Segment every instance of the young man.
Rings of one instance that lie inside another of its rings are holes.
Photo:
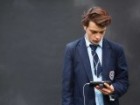
[[[63,78],[62,101],[62,105],[119,105],[119,98],[127,91],[128,87],[128,76],[127,65],[125,55],[121,46],[104,38],[105,33],[107,29],[107,27],[111,22],[111,18],[107,12],[107,11],[99,7],[93,7],[88,10],[88,11],[83,14],[82,21],[83,27],[85,31],[85,36],[79,39],[68,44],[67,44],[65,52],[64,61]],[[89,85],[87,86],[84,85],[91,82],[90,81],[109,81],[112,83],[110,84],[106,83],[102,84],[103,86],[100,85],[92,86]]]

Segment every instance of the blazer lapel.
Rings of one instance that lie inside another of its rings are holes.
[[[80,55],[81,58],[84,66],[84,68],[90,81],[94,81],[93,80],[91,69],[89,58],[87,51],[87,48],[85,43],[85,39],[83,37],[80,44],[79,42],[80,46],[78,48]]]
[[[102,64],[103,70],[102,77],[103,75],[103,80],[106,80],[108,77],[107,69],[109,69],[107,67],[109,66],[111,62],[110,63],[111,57],[111,49],[109,43],[108,44],[106,39],[104,39],[103,42],[103,59]]]

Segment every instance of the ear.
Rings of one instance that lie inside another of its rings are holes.
[[[83,27],[86,32],[87,27],[85,26],[83,26]]]

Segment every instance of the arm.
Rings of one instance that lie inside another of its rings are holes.
[[[126,93],[129,85],[128,76],[128,69],[126,60],[124,52],[122,48],[120,48],[118,53],[117,60],[117,70],[115,78],[113,85],[114,89],[114,97],[117,98],[121,97],[122,95]]]
[[[115,99],[120,97],[121,96],[125,93],[126,93],[127,90],[129,85],[128,82],[128,76],[127,65],[125,56],[122,48],[121,48],[115,52],[119,52],[117,54],[117,61],[116,59],[117,67],[116,73],[113,84],[110,85],[106,83],[104,84],[105,86],[105,88],[101,88],[98,86],[95,87],[102,92],[102,93],[106,95],[110,95],[114,97],[112,98],[116,98]]]
[[[73,87],[74,89],[73,85],[74,87],[73,82],[73,61],[71,52],[71,48],[67,46],[66,45],[64,60],[64,65],[62,79],[62,105],[73,105]]]

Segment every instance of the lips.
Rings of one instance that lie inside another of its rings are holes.
[[[100,42],[98,41],[94,41],[93,39],[92,43],[97,44]]]

